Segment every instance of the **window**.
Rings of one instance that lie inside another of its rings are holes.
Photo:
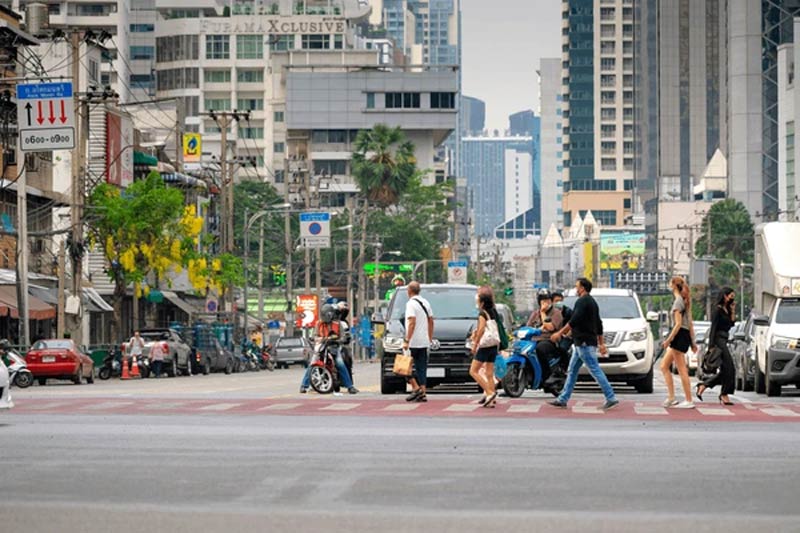
[[[601,103],[606,104],[614,104],[616,99],[616,91],[601,91]]]
[[[231,102],[229,98],[205,98],[205,111],[226,111],[231,110]]]
[[[237,102],[237,110],[250,111],[263,110],[264,102],[262,98],[239,98]]]
[[[613,226],[617,224],[617,212],[614,210],[591,210],[592,214],[597,221],[602,225],[609,226]],[[587,211],[585,210],[580,210],[579,213],[582,218],[585,218]]]
[[[374,109],[375,107],[375,93],[371,92],[366,94],[367,101],[366,105],[367,109]]]
[[[601,119],[604,120],[615,120],[616,118],[616,108],[601,108]]]
[[[130,74],[130,84],[132,88],[139,88],[143,89],[147,91],[151,90],[154,86],[154,80],[152,75],[148,74]]]
[[[631,58],[624,58],[623,61],[623,70],[626,71],[633,71],[633,59]]]
[[[237,59],[263,59],[263,43],[264,37],[261,35],[236,35]]]
[[[338,143],[342,144],[347,142],[348,134],[347,130],[328,130],[328,143]]]
[[[623,201],[623,208],[627,210],[631,209],[631,199],[629,198],[625,198]]]
[[[170,90],[186,88],[199,88],[199,69],[195,68],[178,68],[176,69],[161,70],[157,72],[157,82],[158,90]]]
[[[285,143],[281,142],[275,142],[273,146],[273,151],[276,153],[284,153],[285,149]]]
[[[608,37],[615,37],[615,28],[614,24],[601,24],[601,37],[605,38]]]
[[[206,58],[211,60],[230,59],[230,42],[229,35],[206,35]]]
[[[616,59],[614,58],[601,58],[601,70],[606,71],[612,71],[615,69],[616,65]]]
[[[343,35],[339,34],[335,35],[334,36],[334,49],[343,49],[343,45],[344,43],[343,39]]]
[[[386,109],[415,108],[420,108],[420,93],[412,93],[385,93],[385,105]]]
[[[89,77],[90,81],[97,82],[99,73],[99,67],[98,62],[92,59],[89,59],[88,69],[89,73]]]
[[[309,35],[305,34],[301,36],[301,45],[302,49],[330,49],[330,35],[319,35],[313,34]]]
[[[155,56],[155,50],[153,46],[131,46],[130,48],[131,60],[152,60]]]
[[[625,155],[632,155],[634,150],[634,143],[631,141],[625,141],[623,145],[623,150]]]
[[[600,10],[600,16],[601,20],[608,21],[613,21],[615,17],[615,9],[612,7],[602,7]]]
[[[445,92],[436,92],[431,94],[431,109],[455,109],[455,93]]]
[[[615,171],[617,167],[616,163],[616,159],[612,158],[601,158],[601,170],[606,171]]]
[[[264,81],[264,73],[262,69],[254,70],[247,70],[241,69],[237,71],[237,81],[241,83],[259,83]]]
[[[602,141],[601,144],[601,155],[615,155],[616,151],[616,142],[610,141]]]
[[[204,70],[204,79],[205,83],[226,83],[231,81],[231,74],[230,70]]]
[[[615,41],[602,41],[601,44],[601,53],[604,54],[611,54],[615,53]]]
[[[135,33],[139,33],[154,32],[155,28],[154,29],[154,24],[130,24],[130,32]]]
[[[274,111],[273,115],[273,119],[275,123],[280,123],[284,122],[284,111]]]
[[[285,179],[284,178],[284,170],[282,169],[278,169],[274,170],[274,180],[276,184],[280,184],[284,183]]]
[[[270,36],[270,51],[282,51],[293,50],[295,47],[295,35],[282,35],[278,36]]]
[[[239,126],[239,138],[246,139],[264,139],[264,127],[247,127]]]
[[[634,167],[634,163],[632,158],[625,158],[623,161],[623,170],[628,171],[632,171]]]
[[[616,83],[616,76],[614,75],[601,75],[601,87],[615,87]]]
[[[166,62],[188,60],[194,61],[199,59],[199,36],[195,35],[183,35],[179,36],[158,37],[156,40],[156,52],[157,62]]]
[[[323,174],[331,176],[336,175],[347,175],[347,161],[343,160],[314,160],[314,173],[317,175],[323,175]]]
[[[633,42],[631,41],[627,41],[623,42],[623,54],[626,55],[632,55],[633,53]]]

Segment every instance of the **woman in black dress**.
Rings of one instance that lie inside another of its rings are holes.
[[[721,393],[718,400],[725,405],[733,405],[729,397],[735,390],[735,376],[736,372],[733,360],[728,347],[729,332],[735,322],[735,294],[733,288],[725,287],[720,292],[709,332],[709,351],[716,347],[720,349],[722,354],[719,372],[703,381],[697,384],[696,395],[702,401],[702,393],[720,384],[721,386]]]

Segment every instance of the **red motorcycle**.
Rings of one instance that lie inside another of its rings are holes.
[[[262,351],[261,350],[260,368],[265,369],[269,371],[274,371],[276,366],[276,365],[271,352],[273,348],[271,344],[263,346]]]

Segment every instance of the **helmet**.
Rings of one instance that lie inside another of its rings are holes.
[[[341,320],[346,320],[349,314],[349,306],[346,301],[340,301],[337,305],[338,314]]]
[[[393,286],[397,281],[399,281],[401,286],[406,284],[406,280],[405,279],[402,275],[398,274],[393,277],[392,282]]]
[[[330,323],[334,320],[336,311],[335,307],[331,304],[325,304],[321,307],[320,314],[320,320],[324,323]]]
[[[8,339],[0,339],[0,349],[5,350],[6,350],[10,349],[11,345]]]
[[[540,301],[552,299],[552,296],[548,289],[540,289],[537,294],[537,302],[542,302]]]

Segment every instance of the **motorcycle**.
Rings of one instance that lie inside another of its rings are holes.
[[[98,372],[98,378],[102,380],[107,380],[113,377],[122,377],[122,372],[123,356],[121,350],[117,349],[105,356],[103,363]],[[150,367],[151,363],[148,357],[137,357],[137,365],[142,378],[148,378],[151,371]],[[129,372],[132,365],[132,360],[128,358]]]
[[[339,351],[343,350],[342,355],[346,366],[352,377],[352,358],[347,350],[344,350],[337,336],[330,336],[315,346],[316,355],[311,365],[309,375],[310,383],[313,389],[320,394],[328,394],[334,392],[339,392],[341,384],[335,361]]]
[[[27,367],[25,359],[15,351],[11,350],[6,352],[7,366],[9,374],[9,385],[15,385],[20,388],[26,388],[32,385],[34,381],[34,377],[32,373]]]
[[[550,374],[547,380],[543,379],[544,373],[536,353],[537,341],[533,339],[541,334],[541,329],[529,327],[522,327],[514,333],[515,340],[512,347],[512,353],[508,358],[498,357],[495,367],[495,377],[500,380],[506,394],[511,397],[518,398],[528,389],[535,390],[540,389],[557,397],[565,383],[567,370],[563,350],[560,347],[548,362]]]
[[[272,347],[271,345],[267,345],[263,347],[261,353],[261,357],[259,361],[260,367],[263,370],[274,371],[276,366],[271,351]]]
[[[262,359],[262,354],[258,347],[252,342],[243,339],[242,346],[242,356],[245,368],[241,371],[259,371],[261,368],[260,360]]]

